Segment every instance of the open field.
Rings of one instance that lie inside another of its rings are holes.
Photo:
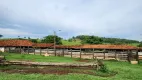
[[[16,72],[14,73],[0,72],[0,80],[142,80],[142,64],[136,65],[132,65],[127,62],[120,62],[112,60],[113,61],[104,61],[104,62],[107,66],[110,71],[114,71],[118,73],[114,76],[108,77],[101,77],[97,75],[103,75],[102,73],[98,72],[97,73],[94,69],[96,75],[92,75],[84,73],[80,73],[80,71],[75,73],[70,72],[66,74],[60,75],[54,74],[50,74],[34,73],[16,73]],[[30,55],[26,54],[25,53],[23,58],[22,56],[24,55],[19,54],[12,54],[11,52],[10,56],[7,52],[6,55],[6,59],[11,60],[33,60],[35,61],[46,62],[44,61],[49,62],[79,62],[76,60],[79,60],[74,58],[72,59],[73,58],[61,57],[53,57],[55,56],[46,57],[38,55]],[[71,70],[73,69],[67,69],[67,71]],[[2,67],[1,67],[0,69],[4,68]],[[8,67],[3,67],[5,68],[7,68]],[[12,67],[15,68],[17,67]],[[58,69],[57,67],[56,69]]]

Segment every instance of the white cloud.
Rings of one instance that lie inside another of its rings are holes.
[[[18,30],[6,28],[0,28],[0,34],[7,35],[28,35],[30,33],[20,31]]]
[[[36,37],[40,38],[46,35],[42,34],[35,34],[28,32],[21,31],[16,29],[4,28],[0,28],[0,34],[4,35],[4,37],[15,37],[19,36],[24,37],[29,37],[38,38]]]
[[[21,27],[20,23],[25,24],[23,23],[27,23],[31,25],[29,26],[23,26],[26,27],[30,27],[37,28],[33,26],[38,23],[39,24],[44,25],[46,26],[39,26],[42,28],[44,27],[50,30],[55,29],[60,29],[63,31],[67,31],[65,32],[69,35],[88,34],[93,34],[99,36],[115,36],[125,38],[129,37],[133,39],[137,39],[132,37],[141,34],[142,27],[141,29],[142,23],[141,25],[142,17],[142,4],[141,6],[142,1],[140,0],[39,0],[11,0],[0,0],[0,6],[4,7],[8,13],[7,14],[7,15],[12,22],[14,22],[15,26],[20,26]],[[30,32],[30,29],[25,32]],[[48,26],[52,26],[54,28],[52,28]],[[130,35],[134,34],[133,35],[133,36]]]

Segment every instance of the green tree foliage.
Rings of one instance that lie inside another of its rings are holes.
[[[76,36],[76,38],[81,40],[82,42],[80,43],[85,44],[101,44],[103,43],[108,44],[106,43],[113,44],[128,44],[135,43],[139,43],[139,41],[135,40],[122,39],[116,38],[108,38],[95,36],[83,35],[78,35],[80,36]]]
[[[67,40],[70,42],[72,42],[72,38],[71,38]]]
[[[2,36],[4,35],[0,34],[0,38],[4,37]]]
[[[103,42],[102,38],[95,36],[82,35],[80,36],[75,37],[83,41],[80,42],[83,44],[102,44]]]
[[[57,36],[51,35],[47,35],[49,36],[45,36],[41,41],[43,43],[54,43],[54,36],[56,39],[56,44],[62,44],[61,40],[62,38]]]
[[[38,43],[38,40],[36,39],[30,39],[30,41],[34,43]]]
[[[142,40],[139,45],[138,46],[138,47],[142,47]]]
[[[32,38],[28,37],[29,40]]]
[[[126,44],[135,43],[139,43],[139,41],[135,40],[122,39],[118,38],[108,38],[102,37],[104,43],[119,44]]]
[[[18,39],[20,39],[20,36],[18,36]]]

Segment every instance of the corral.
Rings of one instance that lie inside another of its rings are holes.
[[[55,45],[56,49],[54,49],[54,44],[50,43],[33,43],[27,40],[1,40],[0,42],[0,46],[4,48],[4,52],[15,53],[16,52],[23,54],[30,54],[41,55],[45,55],[45,53],[49,55],[58,56],[62,56],[78,58],[89,59],[94,59],[94,58],[110,60],[110,59],[119,60],[128,61],[133,60],[137,60],[141,59],[141,53],[142,49],[137,47],[126,45],[111,45],[107,44],[107,45],[102,44],[98,45],[85,45],[71,46]]]

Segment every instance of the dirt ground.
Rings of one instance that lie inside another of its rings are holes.
[[[2,69],[0,69],[0,72],[13,73],[29,74],[35,73],[46,74],[53,74],[62,75],[72,73],[87,74],[92,75],[96,74],[92,71],[93,69],[94,68],[85,67],[87,68],[81,67],[83,68],[77,67],[65,67],[55,66],[41,67],[36,67],[38,66],[34,67],[21,66],[17,66],[13,65],[15,66],[8,66]]]

